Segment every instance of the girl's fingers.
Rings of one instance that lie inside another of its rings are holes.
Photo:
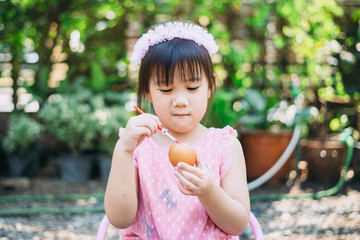
[[[196,181],[197,183],[198,179],[197,177],[192,175],[185,172],[181,172],[177,170],[175,170],[175,175],[178,179],[181,184],[188,190],[196,190],[197,188]]]
[[[145,127],[149,129],[151,133],[150,135],[146,133],[146,136],[149,137],[156,133],[159,120],[156,116],[149,114],[143,114],[131,118],[128,123],[128,127],[131,129],[135,130],[137,128],[143,135],[144,133],[143,129],[139,130],[141,128]]]
[[[158,117],[154,115],[145,113],[145,114],[140,115],[142,116],[142,117],[151,119],[153,122],[156,129],[158,125],[161,125],[161,123]]]
[[[141,144],[145,137],[150,137],[157,133],[157,127],[160,122],[158,118],[158,117],[155,116],[150,114],[142,114],[140,115],[131,117],[128,121],[126,125],[125,130],[121,137],[123,144],[127,146],[127,148],[131,150],[131,151],[135,150],[135,148]]]
[[[199,154],[197,152],[197,159],[196,166],[191,166],[185,163],[180,162],[175,169],[175,174],[179,181],[179,188],[184,194],[191,195],[202,195],[208,193],[215,185],[214,179],[213,179],[209,170],[205,164],[202,160]]]
[[[159,125],[161,125],[161,123],[160,119],[156,116],[152,115],[154,118],[156,123],[156,127]]]
[[[140,131],[141,133],[141,135],[146,135],[146,137],[151,137],[153,135],[153,131],[150,129],[146,127],[142,127],[138,129],[142,130]]]
[[[156,123],[152,123],[149,125],[149,129],[150,129],[152,134],[155,134],[157,129],[157,127]]]
[[[181,192],[185,195],[194,195],[194,193],[188,189],[179,181],[178,182],[178,187]]]
[[[180,162],[177,165],[177,167],[179,171],[188,172],[194,175],[199,177],[200,179],[202,174],[202,170],[197,164],[196,166],[192,166],[186,163]]]
[[[181,176],[189,182],[190,182],[195,186],[199,185],[198,184],[198,182],[202,181],[201,180],[198,175],[196,175],[188,171],[185,171],[181,169],[177,168],[177,170],[175,172],[179,173]]]
[[[196,166],[192,166],[188,164],[180,162],[178,163],[176,168],[175,170],[180,174],[188,181],[192,183],[193,183],[194,186],[198,187],[204,177],[204,168],[206,168],[201,159],[200,155],[197,152],[196,154]]]
[[[151,120],[151,124],[148,125],[150,126],[153,133],[154,135],[157,132],[159,124],[160,126],[161,124],[161,123],[158,117],[150,114],[142,114],[146,116],[143,117],[149,118],[145,120],[151,119],[149,120]]]

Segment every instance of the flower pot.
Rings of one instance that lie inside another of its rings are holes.
[[[263,130],[256,130],[254,131],[247,131],[241,132],[241,136],[240,140],[242,144],[245,158],[247,172],[247,176],[249,180],[253,180],[261,176],[273,166],[284,152],[290,141],[292,136],[292,131],[283,131],[279,133],[273,133]],[[284,165],[269,181],[270,185],[272,182],[273,184],[278,183],[286,178],[290,170],[291,165],[295,162],[292,154]]]
[[[308,177],[315,180],[319,182],[328,182],[335,181],[339,180],[341,171],[344,165],[347,151],[346,145],[338,141],[330,141],[312,140],[304,139],[300,141],[301,149],[301,159],[307,162],[308,173]]]
[[[7,163],[9,167],[11,177],[32,177],[36,175],[38,171],[39,167],[39,163],[38,165],[39,159],[37,150],[32,152],[30,150],[29,152],[20,154],[12,154],[7,157]]]
[[[107,182],[109,175],[111,167],[112,157],[112,155],[110,154],[99,154],[98,158],[100,167],[100,176],[102,181]]]
[[[354,143],[353,156],[352,160],[354,165],[353,164],[355,175],[356,176],[360,176],[360,143],[359,141],[355,141]]]
[[[61,169],[62,179],[63,179],[70,182],[83,183],[89,180],[90,178],[90,172],[92,164],[93,159],[93,155],[71,154],[63,154],[61,158]]]

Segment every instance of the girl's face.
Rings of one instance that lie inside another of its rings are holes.
[[[185,133],[196,127],[205,114],[207,109],[208,98],[210,97],[212,92],[209,88],[207,79],[203,74],[200,76],[186,76],[186,79],[181,79],[181,73],[175,68],[173,85],[157,85],[155,79],[151,79],[149,90],[148,99],[152,104],[156,114],[160,119],[161,122],[164,127],[171,131],[179,133]]]

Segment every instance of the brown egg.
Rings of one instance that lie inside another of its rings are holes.
[[[184,143],[178,142],[176,142],[172,144],[169,150],[169,158],[171,163],[174,167],[176,166],[178,162],[184,162],[188,164],[193,166],[195,163],[196,159],[196,155],[194,151],[191,147]]]

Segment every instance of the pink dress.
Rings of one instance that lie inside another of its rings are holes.
[[[229,236],[219,229],[210,218],[196,196],[187,196],[181,193],[178,187],[177,179],[174,174],[174,170],[168,158],[168,150],[159,146],[150,138],[146,138],[135,151],[134,156],[134,163],[138,169],[139,179],[139,202],[137,214],[135,220],[131,226],[125,229],[120,230],[120,236],[121,240],[134,239],[149,239],[154,240],[167,239],[184,239],[188,240],[195,239],[214,239],[218,240],[223,239],[238,239],[238,236]],[[224,177],[231,165],[231,152],[229,135],[237,136],[236,130],[228,126],[222,129],[210,128],[191,146],[200,154],[202,160],[211,172],[216,182],[220,185],[220,180]],[[121,136],[123,129],[120,129]]]

